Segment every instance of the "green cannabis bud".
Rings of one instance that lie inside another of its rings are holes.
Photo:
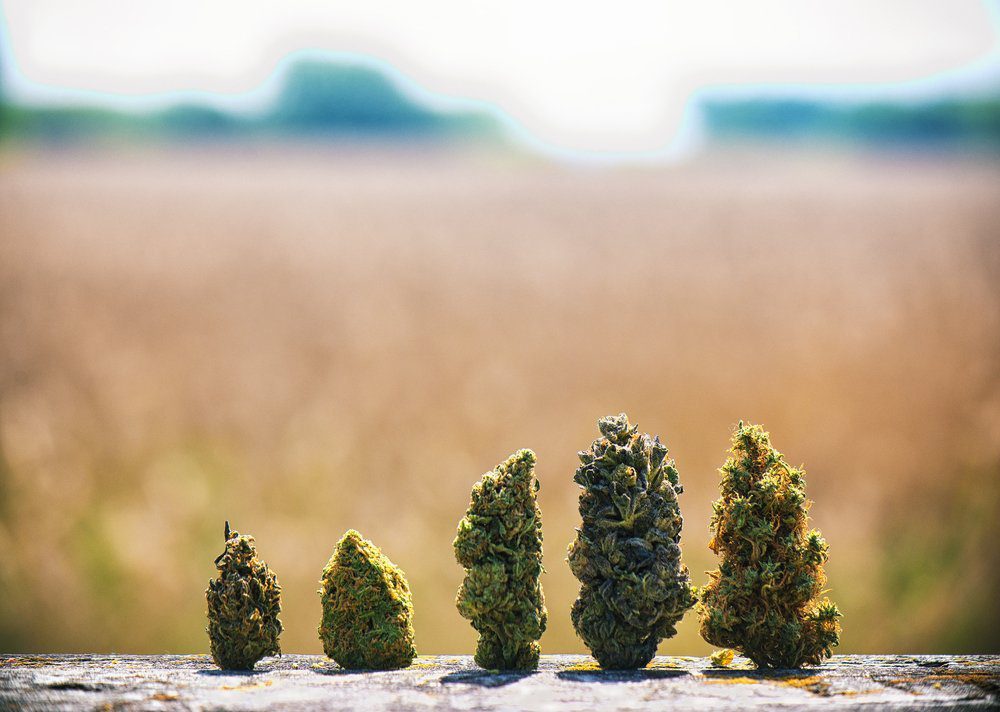
[[[250,670],[263,656],[280,654],[279,637],[283,626],[279,618],[281,589],[276,576],[257,555],[253,537],[231,531],[228,520],[225,524],[225,551],[214,561],[220,575],[210,582],[206,592],[209,624],[207,630],[210,639],[212,658],[221,669]]]
[[[410,590],[404,574],[378,547],[352,529],[344,534],[323,571],[321,582],[322,619],[318,631],[325,653],[342,667],[348,669],[386,670],[407,667],[416,655],[412,622],[413,610]]]
[[[805,495],[804,471],[788,465],[770,443],[769,434],[760,426],[740,422],[733,435],[731,453],[721,470],[721,498],[713,504],[711,549],[722,557],[719,569],[710,573],[710,581],[703,590],[699,610],[702,636],[711,644],[736,649],[760,667],[791,668],[820,663],[840,641],[839,609],[830,600],[817,600],[826,580],[823,566],[828,558],[828,546],[817,530],[807,531],[809,502]]]
[[[568,561],[573,573],[583,585],[571,611],[574,627],[603,669],[628,669],[644,667],[651,661],[661,640],[676,634],[675,625],[696,600],[686,566],[682,565],[679,541],[683,522],[677,496],[683,491],[673,460],[667,459],[668,449],[657,439],[637,432],[624,414],[602,418],[598,423],[602,436],[593,442],[590,450],[578,453],[582,464],[575,472],[574,481],[584,489],[578,501],[583,523],[569,549]]]
[[[542,570],[542,544],[541,515],[536,498],[540,482],[534,477],[535,453],[522,448],[474,484],[467,514],[459,523],[454,545],[456,559],[467,571],[455,603],[459,612],[480,634],[475,656],[476,663],[485,669],[528,670],[537,668],[540,651],[538,640],[546,629],[547,618],[540,578]]]

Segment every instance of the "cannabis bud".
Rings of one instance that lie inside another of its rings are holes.
[[[741,420],[733,436],[731,454],[722,468],[721,498],[713,504],[711,549],[722,557],[719,570],[710,573],[710,581],[703,591],[699,610],[702,636],[712,644],[736,649],[760,667],[793,668],[821,662],[839,642],[839,610],[830,600],[818,600],[826,578],[822,567],[828,558],[828,546],[817,530],[807,531],[809,502],[805,496],[804,471],[789,466],[771,445],[768,433],[759,425],[745,425]]]
[[[630,425],[625,414],[602,418],[598,424],[602,437],[594,441],[590,450],[578,453],[582,463],[573,478],[583,489],[578,502],[583,524],[569,548],[569,565],[583,586],[571,612],[574,628],[604,669],[628,669],[646,666],[654,657],[659,641],[676,633],[675,625],[696,600],[686,567],[681,562],[680,538],[682,522],[677,496],[683,491],[676,468],[664,445]]]
[[[524,670],[537,668],[540,650],[538,640],[546,629],[547,615],[539,577],[542,571],[542,546],[541,515],[536,499],[539,484],[534,475],[535,454],[531,450],[521,449],[483,477],[472,489],[471,502],[466,515],[460,522],[454,544],[456,559],[466,570],[466,576],[457,596],[456,605],[461,615],[470,621],[480,635],[475,656],[476,663],[486,669]]]
[[[225,551],[214,561],[220,575],[210,582],[206,592],[209,624],[207,630],[210,638],[212,658],[221,669],[250,670],[263,656],[280,654],[279,637],[283,627],[279,618],[281,589],[276,576],[257,555],[253,537],[231,531],[228,520],[225,524]]]
[[[385,556],[378,547],[354,530],[348,530],[338,543],[335,551],[323,571],[321,582],[322,619],[318,631],[325,653],[342,667],[349,669],[395,669],[409,666],[416,654],[412,622],[413,610],[410,591],[404,573]]]

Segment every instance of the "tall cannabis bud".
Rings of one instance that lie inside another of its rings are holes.
[[[839,642],[839,611],[833,602],[818,599],[826,579],[823,567],[828,558],[828,546],[817,530],[807,531],[809,502],[805,496],[804,471],[789,466],[778,451],[771,446],[769,435],[761,426],[740,422],[732,438],[731,455],[722,467],[721,498],[713,504],[711,549],[722,557],[719,570],[712,572],[699,605],[702,637],[712,644],[736,649],[760,667],[793,668],[821,662]]]
[[[276,576],[257,555],[253,537],[231,531],[228,520],[225,524],[225,551],[214,561],[220,575],[210,582],[206,592],[209,624],[207,630],[210,640],[212,656],[217,665],[222,669],[251,670],[263,656],[280,654],[279,637],[283,627],[279,618],[281,589]]]
[[[537,668],[540,650],[538,640],[546,628],[547,616],[539,577],[542,571],[542,546],[541,515],[536,499],[539,484],[534,475],[535,453],[523,448],[512,455],[473,486],[468,514],[460,521],[454,544],[456,559],[466,570],[466,576],[457,596],[456,604],[461,615],[470,620],[480,635],[475,656],[476,664],[488,669],[523,670]]]
[[[352,529],[345,533],[323,571],[321,582],[322,619],[318,631],[325,653],[342,667],[349,669],[394,669],[407,667],[416,655],[412,622],[413,610],[410,591],[404,573],[385,556],[378,547]]]
[[[695,603],[695,591],[690,583],[687,568],[681,564],[680,538],[682,522],[677,496],[683,491],[677,472],[665,446],[629,424],[626,414],[602,418],[598,423],[602,437],[594,441],[590,450],[578,453],[582,463],[573,478],[583,489],[578,502],[583,523],[569,549],[570,568],[583,585],[571,612],[574,627],[601,666],[608,669],[628,669],[646,666],[654,657],[659,641],[676,633],[675,625]]]

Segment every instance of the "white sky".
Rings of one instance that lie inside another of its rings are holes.
[[[488,102],[502,109],[540,141],[569,150],[632,152],[661,149],[678,130],[688,98],[701,87],[737,84],[860,84],[890,91],[893,83],[912,82],[973,65],[998,67],[997,0],[675,0],[396,0],[0,0],[18,85],[66,88],[125,95],[193,91],[243,93],[258,87],[289,52],[307,48],[364,54],[389,63],[430,91]]]

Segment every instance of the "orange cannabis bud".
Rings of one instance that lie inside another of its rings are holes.
[[[699,609],[702,637],[711,644],[736,649],[760,667],[793,668],[821,663],[839,642],[841,613],[831,601],[818,599],[826,580],[823,566],[828,558],[828,546],[817,530],[807,531],[809,502],[805,496],[804,471],[787,465],[781,453],[772,448],[768,433],[759,425],[745,425],[741,420],[733,436],[731,454],[722,468],[721,498],[713,504],[711,549],[722,557],[719,569],[710,573],[710,583],[703,589]]]
[[[214,561],[220,575],[210,582],[206,592],[209,624],[207,630],[210,639],[212,658],[221,669],[250,670],[263,656],[280,654],[279,637],[283,627],[279,618],[281,589],[276,576],[257,555],[254,538],[231,530],[228,520],[225,525],[225,551]]]

